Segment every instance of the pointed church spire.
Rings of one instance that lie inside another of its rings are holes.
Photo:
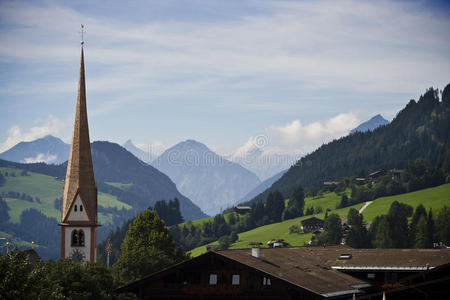
[[[85,77],[84,66],[84,53],[83,46],[84,42],[82,40],[81,55],[76,111],[72,141],[63,192],[62,211],[62,223],[66,222],[70,210],[78,195],[82,202],[89,220],[90,224],[97,224],[97,190],[95,182],[91,154],[87,113],[86,102]]]

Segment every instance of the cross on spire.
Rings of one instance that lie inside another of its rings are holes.
[[[85,25],[83,24],[81,24],[81,32],[80,30],[81,36],[81,45],[85,44],[84,43],[84,35],[85,31],[84,29]]]

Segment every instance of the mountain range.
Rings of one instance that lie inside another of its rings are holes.
[[[173,180],[181,192],[188,197],[205,212],[210,215],[214,215],[220,212],[220,211],[235,204],[252,189],[257,186],[260,182],[259,178],[254,174],[240,165],[232,162],[216,154],[203,144],[193,140],[186,140],[168,149],[152,163],[154,166],[167,175]]]
[[[169,176],[181,193],[189,198],[206,212],[213,215],[228,207],[251,199],[268,188],[284,174],[290,166],[296,162],[297,158],[292,155],[265,152],[253,143],[240,148],[231,155],[225,158],[216,154],[204,145],[193,140],[188,140],[178,144],[167,150],[159,157],[152,153],[147,153],[136,146],[131,140],[127,140],[123,145],[125,149],[139,159],[142,165],[154,165],[163,173]],[[58,138],[49,135],[31,142],[21,142],[10,149],[0,154],[0,158],[10,161],[25,163],[41,162],[59,164],[65,162],[71,147]],[[356,128],[351,132],[362,132],[374,129],[389,122],[380,115],[376,115]],[[125,161],[135,164],[128,157]],[[111,144],[109,148],[113,149],[115,144]],[[102,168],[97,171],[103,173],[104,169]],[[160,197],[167,197],[164,193]],[[150,192],[156,191],[152,188]]]
[[[129,139],[121,146],[123,147],[130,152],[139,159],[144,162],[148,164],[152,164],[150,163],[157,158],[157,155],[148,151],[144,151],[139,148],[133,143],[131,139]]]
[[[69,155],[70,145],[66,144],[60,139],[50,135],[28,142],[21,142],[4,152],[0,154],[0,159],[17,162],[26,163],[44,162],[51,164],[60,164],[66,161]]]
[[[155,204],[156,201],[163,200],[171,200],[178,197],[180,203],[180,209],[184,219],[191,220],[206,217],[199,207],[192,203],[190,199],[181,194],[170,178],[153,167],[144,163],[118,144],[98,141],[91,144],[92,157],[96,182],[99,192],[105,193],[117,198],[118,201],[125,203],[131,206],[134,214]],[[25,170],[46,175],[51,176],[60,180],[64,179],[67,166],[67,162],[59,165],[49,165],[41,162],[26,164],[0,160],[0,167],[11,167],[16,169]],[[11,186],[11,191],[14,191],[15,186]],[[60,195],[60,190],[55,193]]]

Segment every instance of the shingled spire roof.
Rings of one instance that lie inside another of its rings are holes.
[[[97,224],[97,190],[95,182],[93,168],[90,145],[86,101],[84,61],[83,45],[81,48],[81,57],[77,101],[72,143],[68,163],[66,177],[64,185],[62,207],[62,223],[66,221],[71,208],[78,194],[79,195],[89,219],[89,223]]]

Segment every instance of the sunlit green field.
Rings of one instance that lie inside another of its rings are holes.
[[[431,208],[435,213],[441,209],[444,205],[450,206],[450,183],[439,186],[404,194],[393,196],[383,197],[376,199],[373,203],[369,205],[363,213],[364,220],[371,221],[378,215],[387,214],[390,206],[392,202],[396,201],[410,205],[414,208],[421,204],[428,210]]]
[[[311,237],[311,233],[303,234],[289,234],[289,228],[293,225],[300,225],[300,221],[311,217],[313,216],[305,216],[281,222],[263,226],[238,234],[239,238],[237,242],[231,245],[230,249],[244,248],[248,248],[250,243],[258,242],[263,244],[263,246],[267,246],[267,242],[272,239],[278,238],[279,239],[283,239],[292,246],[302,246],[309,241]],[[354,208],[359,210],[364,204],[359,204],[341,209],[333,210],[329,213],[335,213],[339,214],[341,218],[346,218],[349,209]],[[194,249],[190,252],[192,256],[197,256],[205,252],[206,252],[206,246],[201,246]],[[324,219],[325,212],[320,214],[312,215]],[[218,244],[216,242],[212,244]]]
[[[432,208],[435,213],[441,209],[445,205],[450,206],[450,184],[446,184],[440,186],[400,195],[379,198],[374,201],[363,211],[364,221],[369,222],[373,220],[377,215],[386,214],[392,202],[397,201],[410,205],[414,208],[420,204],[424,205],[426,209]],[[299,218],[293,219],[256,228],[239,234],[239,240],[235,243],[231,245],[230,249],[243,248],[248,248],[250,243],[255,242],[259,242],[266,246],[268,241],[275,238],[283,239],[292,246],[302,246],[310,240],[311,234],[289,234],[289,226],[300,224],[300,221],[311,216],[305,216]],[[305,207],[314,206],[322,206],[323,209],[330,208],[332,213],[338,213],[342,219],[346,218],[349,209],[353,207],[358,210],[365,204],[363,203],[341,209],[336,209],[336,205],[340,202],[340,197],[334,193],[324,194],[323,198],[314,199],[308,198],[305,199]],[[189,252],[194,257],[206,252],[206,246],[200,246]],[[324,213],[314,215],[320,218],[324,218]]]
[[[33,202],[21,199],[8,197],[3,197],[8,205],[9,208],[10,222],[15,223],[20,223],[20,216],[24,210],[32,208],[38,210],[47,216],[59,220],[61,216],[60,210],[55,208],[55,199],[62,197],[62,181],[50,176],[31,172],[27,172],[28,176],[21,176],[21,170],[10,168],[0,168],[0,171],[6,180],[5,184],[0,187],[0,195],[10,191],[24,193],[33,197]],[[99,191],[98,196],[99,205],[105,207],[114,207],[118,209],[131,209],[131,206],[118,200],[116,196],[100,192]],[[108,224],[112,222],[112,215],[108,214],[99,213],[99,221],[103,224]],[[128,188],[131,184],[117,184],[123,188]],[[40,200],[40,203],[35,201],[37,196]],[[7,171],[8,176],[5,175]]]

